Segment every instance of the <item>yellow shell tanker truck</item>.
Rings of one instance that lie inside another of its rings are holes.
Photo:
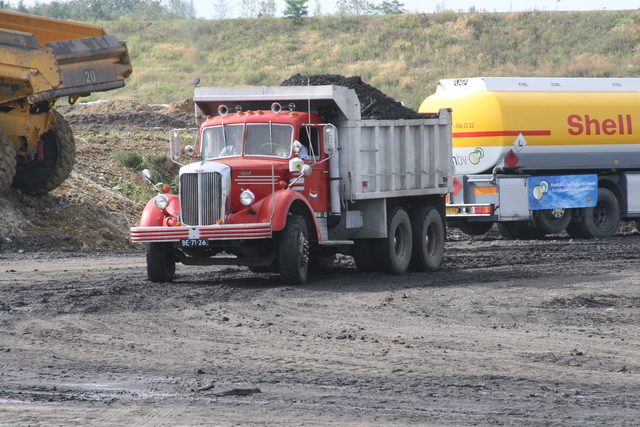
[[[124,80],[132,71],[126,46],[113,36],[107,34],[98,26],[0,10],[0,194],[12,187],[31,194],[43,194],[59,186],[70,175],[75,159],[75,144],[69,124],[53,107],[59,98],[67,97],[70,103],[74,103],[80,96],[86,96],[93,92],[111,90],[124,86]]]
[[[452,136],[453,142],[454,189],[447,204],[447,223],[471,235],[482,235],[496,223],[501,234],[507,238],[538,238],[566,230],[573,238],[599,238],[613,235],[621,220],[640,219],[640,79],[592,78],[470,78],[440,80],[436,92],[422,103],[419,112],[437,111],[442,108],[451,108],[453,112]]]

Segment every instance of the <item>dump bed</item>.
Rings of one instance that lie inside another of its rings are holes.
[[[6,11],[0,11],[0,104],[26,98],[31,104],[66,96],[74,97],[87,95],[93,92],[115,89],[124,86],[124,80],[132,71],[126,46],[113,36],[107,35],[97,26],[41,17]]]
[[[453,191],[451,184],[452,169],[451,162],[451,111],[444,109],[435,114],[425,114],[425,119],[411,120],[361,120],[361,109],[360,102],[354,90],[339,86],[301,86],[196,88],[194,96],[197,116],[216,115],[219,105],[225,105],[231,108],[238,103],[245,110],[269,110],[273,102],[278,102],[285,108],[290,103],[296,104],[296,109],[317,114],[324,117],[338,128],[341,184],[340,189],[344,200],[355,200],[436,194],[443,194]]]

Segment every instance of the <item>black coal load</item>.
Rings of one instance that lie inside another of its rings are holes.
[[[361,119],[393,120],[404,119],[422,119],[426,116],[402,105],[401,103],[389,97],[377,89],[363,82],[359,76],[346,77],[339,75],[326,74],[320,75],[306,75],[296,74],[282,82],[280,86],[306,86],[337,85],[349,88],[354,89],[361,103]]]

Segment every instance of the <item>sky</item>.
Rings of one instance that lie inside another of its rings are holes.
[[[419,0],[399,0],[406,10],[412,12],[432,13],[440,10],[468,11],[470,7],[475,6],[476,10],[485,10],[489,12],[528,11],[536,10],[547,11],[586,11],[607,9],[613,10],[636,9],[640,8],[640,3],[636,0],[510,0],[435,0],[431,1]],[[214,0],[193,0],[196,11],[198,17],[209,19],[216,17],[213,6]],[[335,12],[335,0],[320,0],[321,12],[327,14]],[[285,0],[277,0],[277,16],[281,16],[285,8]],[[315,9],[316,0],[309,0],[308,5],[310,13]],[[384,0],[370,0],[379,5]]]
[[[640,3],[636,0],[434,0],[430,1],[420,0],[399,0],[399,3],[404,4],[404,9],[410,12],[432,13],[437,11],[448,10],[467,12],[472,7],[479,11],[495,12],[526,11],[538,10],[545,11],[571,11],[612,10],[639,9]],[[216,17],[214,7],[215,0],[193,0],[196,13],[199,18],[211,19]],[[322,14],[336,13],[335,0],[319,0]],[[277,6],[277,16],[282,16],[285,6],[284,0],[276,0]],[[24,0],[25,5],[33,5],[37,1],[41,3],[49,3],[51,0]],[[310,14],[315,8],[316,0],[309,0],[308,5]],[[376,4],[381,4],[383,0],[369,0]],[[8,0],[11,4],[16,5],[19,0]],[[234,4],[235,1],[227,1],[227,4]],[[238,15],[239,11],[235,11],[234,18]],[[236,0],[235,4],[241,4]]]

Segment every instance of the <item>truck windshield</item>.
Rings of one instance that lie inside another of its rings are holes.
[[[263,123],[265,124],[247,124],[247,142],[246,155],[273,156],[289,158],[293,141],[293,126],[284,124]]]
[[[263,123],[265,124],[247,124],[246,128],[247,136],[247,143],[245,155],[260,156],[272,156],[288,158],[291,154],[293,139],[293,126],[284,124]],[[243,135],[245,127],[243,124],[224,125],[225,124],[204,129],[202,137],[202,159],[236,156],[241,156],[243,152]]]
[[[223,125],[207,128],[203,131],[202,142],[202,159],[208,159],[220,157],[238,156],[242,154],[243,134],[244,125],[240,124],[235,125]]]

